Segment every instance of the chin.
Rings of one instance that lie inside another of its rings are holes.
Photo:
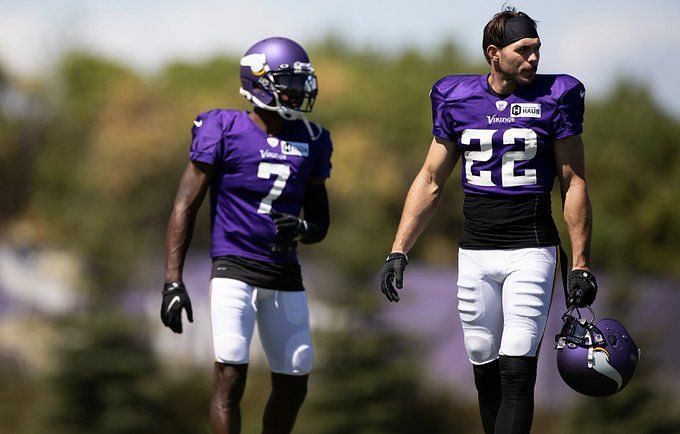
[[[517,82],[521,85],[527,85],[532,84],[535,79],[536,75],[537,74],[533,73],[532,74],[527,76],[519,75],[517,77]]]

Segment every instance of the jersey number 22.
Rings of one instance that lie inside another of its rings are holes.
[[[533,130],[524,128],[510,128],[503,133],[503,145],[513,145],[517,139],[524,139],[524,151],[507,151],[501,157],[501,182],[503,187],[508,187],[537,184],[536,169],[525,169],[523,175],[515,175],[515,161],[526,161],[534,158],[537,151],[537,135]],[[476,162],[482,162],[489,161],[493,156],[492,139],[497,130],[481,129],[467,129],[462,132],[461,141],[462,145],[470,145],[472,140],[478,140],[480,145],[480,151],[464,151],[466,179],[470,184],[482,186],[495,186],[491,176],[491,170],[480,170],[478,175],[472,174],[472,165]]]

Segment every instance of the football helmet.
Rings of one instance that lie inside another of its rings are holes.
[[[304,113],[312,110],[318,91],[316,76],[307,54],[299,44],[289,39],[281,37],[269,37],[258,42],[248,49],[240,61],[240,78],[241,84],[240,93],[257,107],[271,111],[277,111],[285,120],[301,119],[305,120]]]
[[[578,392],[590,396],[607,396],[618,392],[627,385],[634,373],[640,356],[640,350],[625,327],[616,319],[606,318],[595,322],[594,318],[590,321],[582,317],[577,309],[571,308],[563,316],[563,326],[561,331],[555,338],[557,353],[557,364],[560,375],[567,385]]]

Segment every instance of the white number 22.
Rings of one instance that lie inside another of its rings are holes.
[[[537,148],[537,135],[534,130],[523,128],[512,128],[505,131],[503,135],[503,145],[513,145],[517,139],[524,139],[524,151],[509,151],[504,153],[501,158],[501,178],[502,186],[507,187],[537,184],[536,169],[525,169],[523,175],[515,175],[515,162],[531,160],[536,156]],[[464,152],[465,164],[465,170],[467,181],[471,184],[482,186],[494,186],[490,170],[480,170],[478,175],[474,175],[471,169],[474,162],[480,162],[489,161],[492,157],[492,137],[497,130],[479,129],[467,129],[462,132],[461,141],[462,145],[470,145],[472,140],[479,140],[480,151],[468,151]]]
[[[261,162],[258,167],[257,178],[270,179],[272,174],[277,176],[272,187],[266,196],[262,200],[259,205],[257,212],[261,214],[268,214],[271,210],[273,201],[277,199],[282,193],[290,174],[290,169],[289,165],[264,162]]]

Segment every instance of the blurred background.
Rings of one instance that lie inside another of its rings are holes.
[[[162,327],[158,317],[163,276],[165,227],[181,171],[187,163],[191,124],[196,113],[214,108],[249,108],[238,94],[238,57],[257,40],[274,35],[291,37],[306,47],[319,76],[320,93],[312,118],[330,129],[335,146],[330,190],[332,226],[323,244],[301,247],[304,279],[309,294],[317,357],[309,394],[296,425],[297,434],[481,433],[471,369],[466,359],[456,308],[456,254],[462,219],[458,168],[450,181],[437,213],[412,252],[401,303],[389,305],[378,292],[377,276],[393,239],[406,190],[422,163],[432,134],[428,92],[434,80],[451,73],[484,73],[488,68],[481,54],[481,30],[502,2],[309,0],[196,1],[0,0],[0,433],[76,434],[207,433],[212,366],[207,297],[209,270],[207,205],[202,209],[184,274],[194,303],[195,321],[179,336]],[[669,1],[542,2],[537,0],[512,3],[538,20],[543,44],[540,73],[569,73],[584,82],[588,91],[584,134],[591,198],[594,210],[593,265],[602,289],[594,306],[599,317],[613,316],[625,323],[643,351],[637,374],[623,392],[606,399],[586,398],[566,387],[557,374],[552,336],[558,332],[565,299],[557,287],[539,363],[534,433],[680,433],[680,351],[674,331],[680,299],[680,93],[674,81],[680,66],[680,3]],[[260,417],[268,392],[267,367],[257,341],[252,346],[252,368],[243,405],[245,434],[260,432]],[[564,235],[558,195],[553,196],[553,211]]]

